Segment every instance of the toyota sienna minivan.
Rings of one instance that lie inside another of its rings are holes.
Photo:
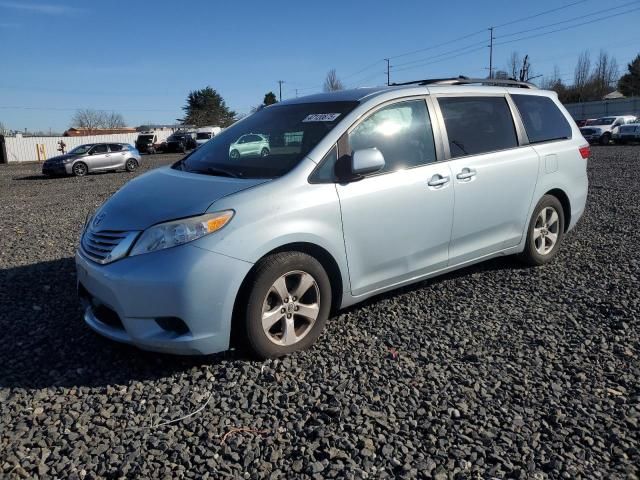
[[[450,80],[422,81],[396,86],[334,92],[293,99],[269,106],[243,119],[173,165],[155,169],[128,182],[87,220],[76,256],[79,294],[86,308],[83,318],[92,329],[107,337],[145,349],[178,354],[208,354],[229,348],[232,331],[235,344],[249,347],[259,358],[277,357],[308,347],[317,340],[331,312],[393,289],[497,256],[518,255],[530,265],[542,265],[556,257],[564,236],[582,216],[586,204],[588,144],[554,93],[513,81],[475,80],[462,77]],[[269,140],[269,154],[231,155],[230,146],[249,133]]]

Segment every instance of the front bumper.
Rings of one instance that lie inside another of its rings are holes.
[[[42,167],[42,173],[45,175],[64,175],[69,173],[66,168],[66,164],[62,163],[50,164],[44,163]]]
[[[184,245],[152,253],[122,259],[107,265],[99,265],[87,259],[80,251],[76,252],[76,265],[79,291],[85,299],[84,321],[95,331],[113,340],[134,345],[141,349],[181,355],[210,354],[228,349],[234,303],[241,284],[253,264],[215,253],[192,245]],[[156,319],[177,318],[183,321],[189,331],[178,332],[162,328]],[[106,317],[102,314],[104,310],[112,313]]]

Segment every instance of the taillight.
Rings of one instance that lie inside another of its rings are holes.
[[[579,148],[580,155],[581,155],[583,159],[588,159],[590,155],[590,146],[588,145],[584,146]]]

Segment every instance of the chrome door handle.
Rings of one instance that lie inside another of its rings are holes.
[[[450,177],[446,176],[442,176],[437,174],[432,176],[428,183],[429,186],[436,187],[442,186],[446,184],[450,181]]]
[[[477,175],[477,173],[475,169],[464,167],[461,172],[456,175],[456,178],[460,180],[468,180]]]

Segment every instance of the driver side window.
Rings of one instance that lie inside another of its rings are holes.
[[[108,151],[107,145],[105,144],[101,144],[93,147],[90,152],[90,155],[93,155],[105,153]]]
[[[413,100],[392,104],[376,111],[354,128],[348,135],[350,151],[375,147],[383,154],[385,161],[385,166],[381,173],[424,165],[436,161],[435,147],[432,127],[425,100]]]

